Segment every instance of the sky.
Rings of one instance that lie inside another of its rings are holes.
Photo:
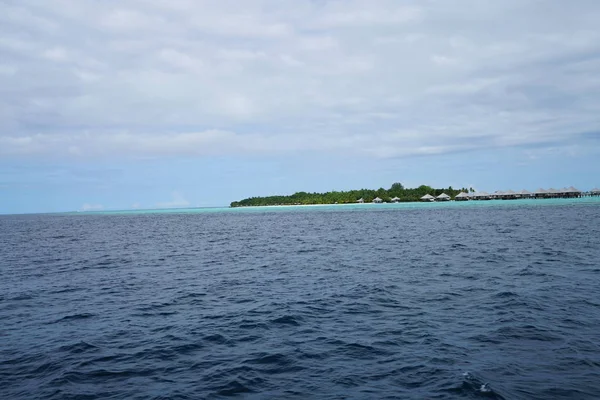
[[[0,0],[0,213],[54,212],[80,210],[223,206],[249,196],[385,187],[399,181],[406,186],[469,187],[489,191],[575,186],[584,191],[600,185],[600,4],[595,0],[418,0],[102,0]]]

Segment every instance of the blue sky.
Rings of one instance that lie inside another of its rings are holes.
[[[486,191],[574,185],[585,190],[600,185],[600,5],[596,0],[563,1],[513,0],[490,2],[477,0],[423,1],[249,0],[245,1],[147,0],[4,0],[0,5],[0,213],[225,205],[247,196],[313,191],[387,187],[398,180],[408,186],[470,186]]]

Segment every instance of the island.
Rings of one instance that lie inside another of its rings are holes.
[[[262,197],[254,197],[232,202],[231,207],[265,206],[288,205],[306,205],[329,204],[338,204],[392,202],[412,202],[423,201],[423,196],[428,195],[439,196],[443,194],[448,195],[447,199],[453,199],[460,193],[474,192],[473,188],[467,188],[455,189],[451,187],[437,189],[426,185],[422,185],[416,188],[406,188],[400,183],[395,183],[388,189],[380,188],[375,190],[369,189],[364,189],[345,191],[333,191],[322,193],[318,193],[298,192],[291,195],[281,195]]]

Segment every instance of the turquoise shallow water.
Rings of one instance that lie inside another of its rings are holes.
[[[520,200],[462,201],[456,201],[425,203],[421,202],[374,204],[370,203],[361,204],[291,206],[245,207],[234,208],[226,207],[196,208],[156,209],[132,210],[114,210],[66,213],[71,214],[110,215],[117,214],[150,214],[173,213],[216,213],[229,212],[238,213],[257,212],[261,213],[270,212],[296,212],[303,211],[307,212],[330,211],[374,211],[427,209],[466,208],[497,207],[530,207],[576,205],[600,205],[600,197],[584,197],[586,198],[566,199]]]

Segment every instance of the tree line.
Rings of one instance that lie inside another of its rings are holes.
[[[452,199],[461,192],[475,191],[471,188],[467,188],[455,189],[451,187],[445,188],[433,188],[426,185],[422,185],[416,188],[406,188],[400,183],[395,183],[388,189],[380,188],[375,190],[369,189],[364,189],[345,191],[334,191],[322,193],[318,193],[298,192],[291,195],[287,195],[247,198],[239,201],[235,201],[230,204],[231,207],[258,206],[285,205],[303,205],[326,204],[343,204],[356,203],[359,199],[363,199],[365,203],[371,202],[378,197],[385,202],[391,202],[392,198],[397,197],[400,202],[412,202],[419,201],[422,196],[429,194],[433,196],[437,196],[443,193],[448,194]]]

